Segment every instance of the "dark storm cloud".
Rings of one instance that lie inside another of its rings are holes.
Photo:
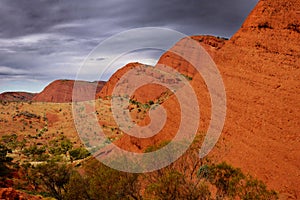
[[[24,1],[10,0],[2,0],[0,3],[0,23],[2,27],[0,31],[2,37],[12,37],[51,31],[58,31],[71,34],[87,34],[98,35],[100,29],[104,35],[111,32],[117,32],[117,30],[110,29],[120,26],[124,28],[147,26],[174,26],[187,34],[192,33],[199,33],[196,31],[202,31],[211,30],[215,35],[219,33],[228,36],[232,35],[239,27],[249,12],[257,2],[256,0],[191,0],[187,1],[177,0],[170,0],[166,1],[156,0],[127,0],[126,2],[119,0],[101,0],[89,0],[85,1],[77,0],[68,1],[64,0],[28,0]],[[88,30],[79,29],[80,27],[91,28]]]
[[[197,34],[205,32],[211,34],[230,37],[234,33],[237,31],[248,14],[258,1],[252,0],[208,0],[192,0],[188,1],[176,0],[167,1],[155,0],[150,1],[135,1],[136,9],[129,13],[129,17],[125,21],[125,26],[141,26],[145,25],[154,26],[173,26],[176,30],[181,31],[186,34]]]
[[[97,44],[112,35],[132,28],[152,26],[159,26],[174,29],[188,35],[201,34],[209,34],[228,37],[237,31],[248,14],[256,4],[258,0],[189,0],[185,1],[179,0],[170,0],[166,1],[156,0],[84,0],[0,0],[0,65],[3,71],[10,69],[10,72],[17,72],[8,74],[1,72],[0,91],[10,89],[2,87],[5,76],[20,81],[33,80],[46,79],[50,80],[61,78],[74,78],[78,69],[86,56]],[[105,60],[105,56],[100,56],[99,62]],[[107,53],[113,53],[110,48]]]
[[[56,32],[71,33],[77,34],[94,33],[89,30],[83,30],[78,28],[90,25],[99,25],[95,29],[100,28],[109,27],[107,26],[114,27],[108,24],[110,22],[115,18],[122,17],[116,15],[118,10],[122,16],[122,11],[118,8],[121,4],[122,1],[113,1],[107,0],[103,1],[93,0],[82,1],[78,0],[33,0],[20,1],[16,0],[2,0],[0,3],[0,22],[2,27],[0,31],[2,37],[7,38],[21,36],[31,34],[44,33],[53,31]],[[111,30],[105,30],[108,32]]]

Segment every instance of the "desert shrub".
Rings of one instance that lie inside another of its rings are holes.
[[[43,154],[39,154],[35,159],[37,161],[48,161],[50,157],[50,155],[49,154],[41,153]]]
[[[151,99],[149,102],[149,105],[153,105],[154,103],[153,99],[152,101]]]
[[[82,177],[77,173],[73,174],[67,186],[67,190],[66,199],[74,199],[74,195],[78,199],[99,199],[100,197],[104,200],[125,199],[141,199],[141,196],[139,194],[139,188],[137,184],[139,182],[137,181],[138,175],[136,174],[131,174],[123,172],[118,171],[110,168],[95,160],[88,164],[85,168],[85,173]]]
[[[21,149],[19,150],[23,150],[26,146],[27,141],[28,140],[24,139],[18,142],[18,147]]]
[[[65,154],[70,150],[72,149],[73,145],[70,140],[64,137],[60,140],[62,141],[55,140],[51,140],[49,143],[49,153],[51,153],[53,155],[58,155]]]
[[[268,190],[266,186],[263,182],[256,179],[250,176],[246,181],[246,182],[243,186],[242,190],[240,191],[240,195],[241,199],[248,200],[256,200],[273,199],[277,199],[277,195],[275,191],[271,190]]]
[[[156,181],[147,186],[146,193],[149,199],[166,199],[164,200],[173,199],[187,199],[192,200],[201,199],[205,200],[206,199],[210,199],[211,194],[207,186],[202,183],[198,182],[198,183],[191,180],[187,177],[177,171],[173,170],[169,171],[164,169],[163,172]]]
[[[76,148],[69,151],[69,153],[71,157],[72,160],[76,160],[83,159],[89,156],[90,154],[90,152],[86,149],[82,147],[78,147],[80,148]]]
[[[13,117],[19,117],[23,116],[27,119],[31,119],[34,118],[39,119],[42,117],[33,113],[31,113],[27,111],[22,111],[24,112],[20,112]]]
[[[78,171],[71,165],[67,165],[60,161],[56,162],[50,161],[36,166],[28,165],[28,172],[26,177],[39,193],[59,199],[100,199],[147,199],[185,199],[189,200],[198,199],[242,199],[246,200],[257,199],[277,199],[276,193],[267,189],[267,187],[262,182],[242,173],[240,169],[231,166],[225,163],[217,164],[203,164],[200,168],[197,176],[190,176],[174,168],[174,165],[161,169],[155,172],[143,174],[132,174],[118,171],[104,165],[96,160],[90,160],[82,162]]]
[[[27,156],[28,157],[32,157],[30,158],[36,159],[42,156],[42,153],[43,155],[46,151],[46,147],[44,146],[40,147],[35,144],[32,144],[34,145],[30,145],[28,148],[24,148],[23,150],[23,154]]]
[[[214,186],[215,186],[217,190],[216,197],[218,199],[222,199],[226,197],[232,198],[249,199],[277,199],[277,194],[273,191],[267,189],[263,182],[257,180],[248,175],[244,175],[239,168],[235,168],[231,166],[224,162],[219,164],[204,165],[200,167],[198,175],[202,178],[206,180]]]
[[[81,175],[76,171],[73,171],[70,177],[70,179],[67,185],[66,186],[66,191],[67,191],[64,196],[64,199],[69,200],[73,200],[75,196],[77,200],[80,200],[91,199],[88,190],[89,192],[88,183],[88,179]]]
[[[66,186],[69,182],[72,171],[72,170],[73,169],[65,164],[61,164],[54,162],[48,162],[46,163],[37,165],[36,167],[31,167],[29,175],[33,181],[34,180],[36,182],[37,188],[39,191],[54,197],[59,200],[64,199],[65,194],[67,190],[66,191]]]
[[[62,151],[63,154],[67,154],[65,153],[70,150],[71,148],[72,150],[73,145],[69,139],[65,139],[61,141],[60,144]]]
[[[13,134],[3,135],[1,139],[1,143],[2,142],[8,147],[14,150],[15,149],[18,147],[17,135],[14,132]]]
[[[241,170],[239,169],[234,168],[227,164],[223,162],[223,163],[216,165],[205,165],[200,168],[199,172],[201,176],[208,180],[212,185],[216,186],[217,190],[217,197],[219,197],[224,198],[225,196],[234,197],[238,192],[239,185],[242,179],[246,178],[245,177]]]
[[[14,142],[17,140],[17,136],[14,132],[13,134],[5,135],[2,136],[1,141],[7,144],[7,143]]]

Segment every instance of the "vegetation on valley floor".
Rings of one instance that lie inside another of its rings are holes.
[[[69,140],[64,137],[51,141],[48,146],[41,147],[33,146],[27,147],[20,151],[20,145],[16,136],[10,136],[9,135],[1,137],[0,154],[1,182],[3,183],[9,179],[13,181],[15,188],[29,193],[42,195],[45,197],[53,197],[57,199],[95,199],[233,199],[237,198],[244,199],[277,199],[277,195],[273,190],[268,190],[264,183],[250,176],[243,173],[240,169],[232,167],[226,163],[215,164],[208,160],[201,160],[197,159],[197,144],[193,144],[191,148],[180,158],[169,166],[151,173],[137,174],[133,174],[122,172],[109,168],[93,158],[89,154],[84,148],[74,148]],[[9,153],[17,151],[26,156],[26,162],[15,161],[9,157]],[[149,147],[148,151],[152,151],[165,145],[167,141],[156,147]],[[43,158],[41,162],[33,162],[39,160],[38,158]]]

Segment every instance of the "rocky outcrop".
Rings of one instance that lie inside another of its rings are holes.
[[[26,101],[24,102],[28,101],[31,101],[36,94],[35,93],[21,92],[5,92],[0,94],[0,100],[3,101],[23,101],[21,102]]]
[[[72,80],[56,80],[48,85],[42,92],[38,94],[32,99],[33,101],[44,102],[64,103],[68,102],[72,102],[72,97],[74,82],[76,81]],[[83,101],[90,100],[92,99],[87,99],[87,95],[88,97],[91,92],[96,92],[96,93],[100,91],[105,83],[101,81],[99,82],[98,82],[77,81],[76,84],[78,90],[80,94],[80,96],[77,100]],[[97,86],[96,91],[92,91],[96,88]]]
[[[96,96],[99,98],[106,98],[107,96],[111,96],[116,85],[120,79],[125,73],[134,68],[143,65],[140,63],[136,62],[134,63],[130,63],[126,65],[120,69],[115,72],[110,78],[100,91],[98,92]]]
[[[230,148],[223,148],[215,154],[225,160],[262,179],[271,187],[279,191],[281,199],[297,199],[300,195],[299,185],[300,181],[300,142],[299,138],[300,122],[299,84],[300,76],[300,35],[298,31],[300,15],[300,0],[262,0],[256,6],[240,29],[216,54],[214,59],[222,74],[227,94],[227,113],[226,122],[223,132],[223,136],[227,142],[223,145]]]
[[[300,191],[298,185],[300,185],[300,144],[299,135],[300,125],[299,121],[300,117],[300,87],[299,83],[300,77],[300,36],[299,32],[300,6],[300,0],[261,0],[246,20],[239,31],[228,41],[218,38],[206,36],[193,36],[207,51],[211,55],[218,67],[223,79],[227,95],[227,113],[225,125],[218,146],[209,154],[219,161],[225,160],[235,166],[240,167],[245,171],[266,182],[269,187],[278,191],[281,199],[296,199],[300,197]],[[191,84],[199,97],[201,109],[201,121],[199,129],[204,131],[210,119],[210,101],[204,82],[191,65],[183,59],[169,51],[162,55],[158,63],[170,66],[191,79]],[[172,98],[164,103],[164,108],[171,109],[167,111],[171,116],[170,121],[159,134],[149,140],[130,137],[125,136],[117,143],[124,147],[131,143],[141,149],[147,145],[172,138],[172,133],[178,126],[180,119],[176,110],[176,100]],[[132,64],[118,71],[106,85],[101,93],[102,96],[109,95],[120,78],[128,69],[139,64]],[[144,93],[151,91],[144,87]],[[192,50],[186,45],[187,51]]]

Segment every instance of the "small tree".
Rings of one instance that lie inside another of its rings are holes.
[[[62,151],[63,154],[66,154],[71,148],[72,150],[73,145],[69,139],[66,139],[62,140],[60,144]]]
[[[38,166],[32,168],[31,173],[31,177],[32,175],[34,179],[40,183],[40,187],[43,191],[49,193],[51,197],[52,196],[59,200],[63,199],[66,192],[66,186],[70,180],[70,176],[72,172],[72,169],[65,164],[60,164],[53,162],[48,162],[48,163],[37,165]]]
[[[239,195],[243,200],[256,200],[273,199],[277,199],[277,194],[276,192],[272,190],[268,190],[266,186],[263,182],[256,179],[250,176],[247,179],[244,186]]]
[[[70,179],[67,185],[66,186],[67,191],[64,197],[64,199],[69,200],[73,200],[75,196],[77,200],[82,200],[91,199],[90,195],[89,194],[89,189],[88,178],[83,175],[80,174],[76,171],[74,171],[71,175]]]
[[[216,164],[208,165],[204,165],[200,167],[199,174],[200,177],[208,181],[217,188],[217,194],[216,199],[224,199],[225,197],[234,198],[238,197],[241,199],[249,200],[252,199],[277,199],[277,195],[273,190],[268,190],[263,182],[257,180],[249,176],[244,175],[239,168],[235,168],[223,162],[223,163],[215,165]]]
[[[209,181],[212,185],[216,186],[217,190],[217,198],[224,198],[225,196],[234,197],[238,192],[239,185],[241,180],[245,178],[243,174],[240,169],[236,169],[232,167],[224,162],[223,163],[216,165],[205,165],[201,167],[199,171],[200,175]]]
[[[74,199],[75,195],[77,199],[101,199],[105,200],[132,199],[142,199],[139,193],[140,189],[137,181],[138,175],[136,174],[131,174],[118,171],[105,166],[97,160],[92,160],[88,165],[84,167],[84,175],[80,176],[77,172],[73,174],[67,187],[68,188],[66,196],[66,199]]]
[[[201,199],[203,200],[210,199],[211,194],[207,186],[201,183],[199,184],[190,180],[190,179],[177,171],[164,169],[161,174],[155,182],[147,186],[146,192],[147,196],[151,199],[181,199],[194,200]]]

